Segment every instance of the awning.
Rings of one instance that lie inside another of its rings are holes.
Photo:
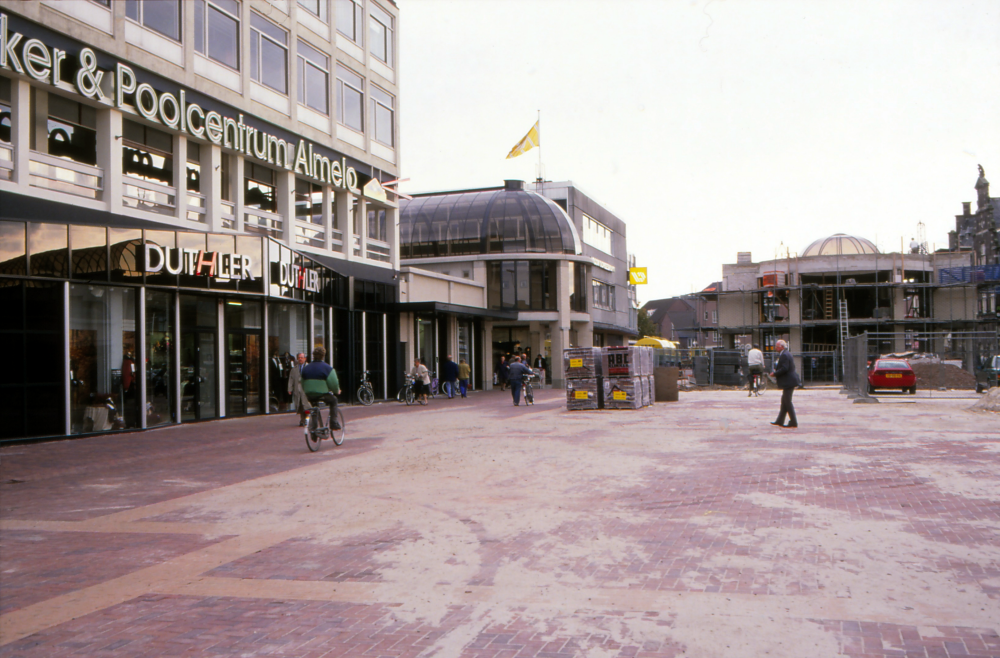
[[[392,311],[401,313],[405,312],[425,314],[447,314],[459,316],[480,318],[496,320],[517,320],[518,312],[514,310],[489,309],[434,301],[425,301],[421,302],[401,302],[390,305]]]

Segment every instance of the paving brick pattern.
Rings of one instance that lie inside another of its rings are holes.
[[[47,656],[457,656],[471,658],[764,656],[740,634],[756,624],[769,655],[934,658],[1000,658],[1000,423],[995,417],[963,415],[960,405],[859,410],[833,395],[797,398],[801,419],[819,418],[811,432],[782,432],[765,426],[774,409],[721,394],[703,394],[652,415],[639,413],[568,414],[560,408],[561,391],[541,391],[535,409],[514,409],[505,394],[480,394],[467,401],[439,401],[464,415],[466,428],[538,427],[525,440],[546,440],[559,449],[532,466],[556,477],[543,483],[499,465],[486,501],[513,509],[530,495],[526,487],[548,486],[540,513],[566,515],[546,529],[501,533],[472,506],[451,505],[463,492],[446,488],[452,472],[441,466],[441,497],[413,503],[459,522],[475,548],[463,581],[446,580],[428,552],[426,593],[396,588],[400,573],[393,557],[425,548],[433,530],[402,518],[378,530],[328,538],[288,536],[199,573],[206,587],[258,583],[260,593],[220,596],[153,591],[47,625],[0,645],[0,658]],[[3,449],[2,522],[64,521],[83,524],[75,531],[5,525],[0,532],[0,614],[39,609],[50,599],[212,547],[230,534],[179,534],[89,526],[121,511],[176,500],[176,506],[134,519],[162,524],[233,524],[227,511],[185,501],[184,497],[297,469],[336,462],[363,464],[377,454],[415,442],[430,451],[440,415],[412,423],[412,438],[393,436],[391,418],[424,409],[379,405],[354,416],[363,432],[340,448],[308,454],[287,416],[193,426],[153,433]],[[592,473],[573,463],[572,451],[595,440],[606,442],[608,464],[619,458],[643,465],[632,479]],[[689,450],[659,450],[621,439],[652,431],[693,441]],[[433,597],[432,586],[444,587],[442,614],[409,611],[411,595]],[[502,606],[512,564],[528,575],[528,594]],[[296,598],[294,589],[275,594],[285,581],[321,588]],[[813,655],[792,641],[807,635],[826,645]],[[709,602],[704,624],[693,627],[689,609]],[[891,590],[898,586],[924,600],[894,600]],[[816,615],[819,609],[851,612],[856,598],[858,616]],[[339,585],[370,586],[358,601]],[[875,535],[890,527],[893,546],[885,546]],[[979,605],[963,622],[962,604]],[[479,483],[462,484],[474,500]],[[865,608],[861,602],[883,601],[885,608]],[[479,602],[456,603],[465,594]],[[517,420],[529,412],[533,425]],[[448,441],[464,440],[452,429]]]

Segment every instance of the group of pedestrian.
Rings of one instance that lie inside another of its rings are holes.
[[[458,393],[463,398],[467,397],[471,372],[471,368],[464,358],[457,365],[450,354],[442,364],[440,381],[442,390],[448,399],[454,399]],[[420,358],[416,358],[410,373],[414,380],[414,386],[417,387],[416,393],[421,404],[426,404],[430,392],[431,376],[429,371]]]

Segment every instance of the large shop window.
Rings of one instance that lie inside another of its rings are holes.
[[[313,47],[300,40],[297,44],[298,84],[298,102],[325,115],[329,113],[328,103],[329,99],[329,58]]]
[[[180,41],[180,28],[181,22],[180,17],[181,5],[180,0],[126,0],[126,17],[141,24],[146,27],[176,41]]]
[[[92,166],[97,164],[97,152],[96,109],[62,97],[56,94],[48,94],[47,143],[48,154]]]
[[[373,85],[370,89],[372,113],[372,120],[374,124],[373,136],[376,141],[390,147],[394,145],[393,137],[394,123],[394,97]]]
[[[371,12],[369,24],[370,51],[375,58],[392,67],[393,57],[393,19],[391,15],[375,4],[371,4]]]
[[[175,338],[174,317],[175,309],[173,293],[147,289],[145,304],[146,323],[145,332],[145,352],[147,363],[146,373],[147,419],[147,427],[168,424],[175,421],[174,390],[174,344]]]
[[[304,304],[278,304],[269,304],[268,311],[268,333],[267,342],[269,358],[268,364],[271,408],[280,411],[293,411],[292,399],[287,390],[288,378],[298,353],[304,353],[311,359],[311,350],[309,346],[309,331],[310,327],[309,306]]]
[[[64,414],[63,311],[63,284],[58,282],[22,281],[5,280],[0,282],[0,340],[5,348],[4,367],[0,369],[0,439],[61,435],[65,433]],[[4,230],[0,235],[0,258],[4,259],[0,267],[6,266],[12,245],[7,243],[8,233]],[[23,253],[23,241],[20,246]]]
[[[336,4],[335,10],[336,12],[335,21],[338,32],[349,38],[352,41],[360,45],[361,44],[364,15],[362,4],[357,0],[335,0]]]
[[[487,278],[488,307],[498,309],[537,310],[556,310],[556,261],[540,261],[493,261],[488,263]]]
[[[195,22],[195,50],[215,61],[239,71],[240,3],[235,0],[194,0]]]
[[[337,121],[342,124],[359,132],[363,132],[364,128],[363,116],[364,110],[364,79],[345,67],[337,65]]]
[[[140,427],[140,404],[137,357],[138,329],[136,325],[138,288],[76,284],[70,286],[70,336],[71,434],[127,429]]]
[[[288,33],[284,30],[256,13],[251,13],[251,78],[260,83],[283,94],[287,94]]]
[[[244,203],[246,207],[259,209],[271,212],[277,212],[277,203],[276,178],[274,170],[247,161],[244,166],[245,180]]]

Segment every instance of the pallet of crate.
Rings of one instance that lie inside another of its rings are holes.
[[[604,409],[638,409],[652,404],[653,394],[652,372],[654,357],[652,348],[640,346],[610,346],[602,349],[604,364],[603,399]]]
[[[567,405],[567,410],[595,410],[600,408],[602,400],[601,392],[603,360],[600,348],[569,348],[564,350],[564,370],[566,379]]]

